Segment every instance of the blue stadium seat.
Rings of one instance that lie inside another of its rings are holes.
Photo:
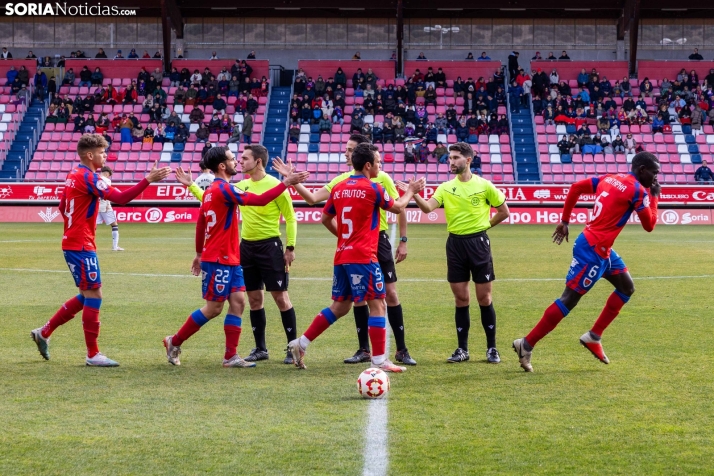
[[[180,152],[172,152],[171,155],[171,162],[181,162],[182,158],[182,153]]]
[[[699,152],[699,146],[695,144],[692,144],[688,145],[688,152],[691,154],[698,154]]]
[[[682,126],[682,133],[686,135],[691,134],[692,129],[691,126],[692,125],[685,124],[683,125]]]
[[[569,154],[562,154],[560,157],[561,163],[572,163],[572,156]]]
[[[185,147],[185,144],[180,142],[175,144],[174,145],[173,150],[176,152],[180,152],[184,151]]]
[[[694,136],[690,134],[685,136],[685,142],[688,144],[695,144],[696,142],[696,140]]]
[[[319,144],[315,143],[310,143],[308,147],[308,153],[319,153]]]
[[[566,133],[569,134],[574,134],[576,133],[576,129],[575,125],[569,124],[567,125],[566,126]]]
[[[319,130],[319,125],[315,124],[314,124],[310,126],[310,132],[313,133],[319,133],[320,129]]]
[[[318,130],[318,133],[311,133],[310,136],[310,143],[319,143],[320,141],[320,135]]]
[[[472,134],[468,136],[467,142],[470,144],[477,144],[478,142],[478,137],[476,134]]]
[[[699,153],[691,155],[691,162],[694,164],[698,164],[702,163],[702,157]]]

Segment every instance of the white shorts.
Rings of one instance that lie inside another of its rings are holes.
[[[109,211],[107,212],[99,212],[97,219],[97,225],[103,224],[110,225],[116,222],[116,216],[114,211]]]

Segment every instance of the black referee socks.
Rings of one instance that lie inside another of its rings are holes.
[[[257,310],[250,310],[250,318],[252,329],[256,344],[256,348],[263,350],[267,350],[265,340],[266,318],[265,312],[264,308]]]
[[[281,311],[281,315],[282,323],[284,328],[288,343],[293,340],[297,338],[296,331],[296,315],[293,307],[285,311]]]
[[[394,306],[387,306],[387,315],[389,323],[394,335],[397,350],[402,350],[406,349],[404,334],[404,328],[403,313],[401,304]]]
[[[369,311],[368,306],[363,306],[357,307],[356,305],[353,309],[356,328],[358,336],[359,344],[360,349],[364,349],[369,351],[370,347],[368,328]]]
[[[481,318],[482,325],[487,339],[487,349],[496,347],[496,314],[492,303],[488,306],[480,306]]]
[[[468,350],[468,340],[470,325],[470,321],[469,306],[455,307],[455,319],[458,342],[458,347],[466,351]]]

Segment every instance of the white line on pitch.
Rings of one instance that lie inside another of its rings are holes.
[[[137,273],[111,272],[102,272],[102,275],[149,277],[184,278],[199,279],[191,274],[171,274]],[[714,278],[714,274],[708,274],[704,275],[684,275],[662,276],[634,276],[634,280],[662,280],[685,279],[699,279]],[[497,279],[496,282],[545,282],[562,281],[566,278],[505,278]],[[66,273],[68,270],[54,270],[42,269],[20,268],[0,268],[0,271],[25,272],[32,273]],[[409,278],[405,279],[400,279],[399,282],[410,283],[417,283],[421,282],[430,283],[445,283],[446,279],[430,279]],[[332,278],[316,277],[291,277],[290,281],[332,281]]]
[[[364,451],[363,476],[386,476],[389,464],[388,439],[388,413],[387,406],[388,402],[387,398],[372,400],[369,402],[367,410],[367,419],[364,431],[365,444]],[[394,250],[396,239],[396,225],[392,223],[390,233],[390,242]],[[387,336],[385,351],[388,358],[390,352],[390,339],[388,334]]]

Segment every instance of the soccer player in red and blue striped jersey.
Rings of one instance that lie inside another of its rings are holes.
[[[238,206],[264,206],[280,196],[289,186],[306,180],[309,176],[308,172],[293,173],[288,171],[282,183],[259,195],[239,190],[229,183],[232,177],[237,174],[237,160],[228,147],[213,147],[206,154],[203,160],[205,164],[215,175],[215,179],[204,193],[196,227],[196,256],[192,265],[192,273],[197,276],[202,275],[202,291],[206,304],[192,313],[177,333],[164,339],[168,361],[174,365],[180,365],[181,344],[200,329],[207,322],[221,314],[225,300],[229,302],[228,313],[224,321],[226,344],[223,367],[254,367],[256,363],[244,361],[236,352],[241,332],[245,287],[240,259],[238,216]]]
[[[168,176],[171,170],[169,167],[157,168],[158,162],[147,176],[137,185],[121,192],[104,182],[95,171],[103,167],[107,157],[108,144],[102,136],[97,134],[85,134],[80,139],[77,146],[77,153],[80,158],[80,164],[67,175],[64,191],[59,207],[64,219],[64,232],[62,242],[62,249],[66,261],[80,294],[66,302],[43,327],[31,331],[31,336],[43,358],[49,360],[49,339],[54,330],[73,319],[76,314],[82,311],[82,322],[87,350],[86,364],[90,366],[113,367],[120,364],[100,353],[97,343],[100,325],[99,312],[102,301],[100,268],[96,253],[95,237],[96,223],[100,200],[106,200],[123,205],[134,199],[152,182],[160,181]]]
[[[623,260],[612,247],[617,237],[629,220],[633,212],[637,213],[643,228],[648,232],[653,231],[658,218],[657,211],[660,186],[656,179],[660,169],[658,158],[649,152],[640,152],[633,158],[631,172],[626,174],[615,174],[581,180],[572,185],[567,196],[561,221],[553,235],[554,242],[560,245],[564,239],[568,241],[568,227],[571,214],[581,194],[595,194],[596,198],[590,219],[583,232],[575,241],[573,249],[573,258],[566,280],[566,287],[561,297],[548,308],[539,322],[526,337],[514,341],[513,347],[519,357],[521,367],[527,372],[532,372],[531,357],[533,347],[559,324],[579,302],[580,298],[588,292],[600,278],[604,278],[615,287],[603,310],[591,329],[580,338],[581,344],[603,363],[608,364],[609,360],[603,350],[601,342],[602,333],[617,316],[634,292],[634,283]]]
[[[377,147],[367,143],[356,146],[351,156],[355,174],[336,185],[332,190],[323,211],[322,224],[338,238],[337,249],[335,253],[332,296],[333,304],[319,313],[302,336],[290,342],[288,347],[298,368],[305,368],[304,353],[309,343],[314,340],[338,319],[349,312],[353,303],[366,301],[369,308],[368,331],[373,350],[371,360],[373,365],[390,372],[402,372],[407,368],[394,365],[386,356],[385,283],[377,257],[380,222],[380,208],[398,214],[402,212],[412,197],[424,187],[424,180],[410,182],[408,189],[402,197],[395,201],[380,185],[370,180],[379,174],[380,158]]]

